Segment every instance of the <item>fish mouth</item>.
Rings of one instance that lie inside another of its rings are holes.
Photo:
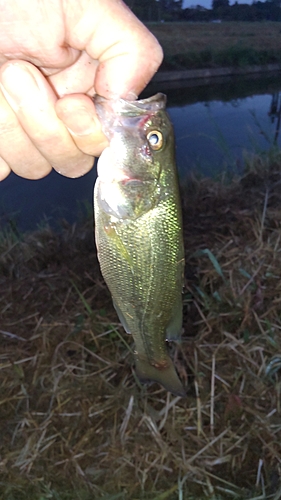
[[[98,114],[101,107],[105,107],[110,108],[116,114],[120,115],[124,115],[130,114],[130,116],[138,116],[142,114],[146,114],[147,111],[155,112],[162,109],[165,109],[166,105],[167,98],[165,94],[161,93],[158,93],[148,98],[139,100],[131,101],[123,99],[113,99],[109,100],[97,94],[93,98]]]
[[[107,131],[110,127],[118,125],[118,117],[127,117],[129,118],[138,117],[152,113],[153,114],[161,110],[165,109],[167,99],[165,94],[161,93],[158,93],[149,98],[140,100],[130,101],[123,99],[115,99],[109,100],[97,94],[93,97],[93,99],[98,117],[103,125],[103,128]]]

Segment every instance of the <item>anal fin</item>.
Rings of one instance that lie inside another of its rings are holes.
[[[166,329],[166,340],[169,341],[174,341],[172,340],[178,341],[181,339],[182,327],[183,316],[182,305],[182,299],[180,296],[177,301],[175,303],[173,309],[171,318],[169,323]]]
[[[131,332],[129,328],[125,317],[119,306],[118,306],[114,300],[113,299],[113,304],[118,316],[121,323],[127,334],[130,334]]]

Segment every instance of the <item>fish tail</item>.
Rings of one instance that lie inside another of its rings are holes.
[[[148,361],[141,359],[136,359],[135,366],[137,375],[142,382],[151,381],[157,382],[161,384],[166,390],[172,393],[177,396],[186,397],[186,393],[182,384],[177,374],[174,366],[170,358],[168,358],[165,368],[158,368],[152,365]]]

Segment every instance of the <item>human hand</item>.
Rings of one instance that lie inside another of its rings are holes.
[[[48,174],[52,168],[69,177],[79,177],[91,169],[94,156],[98,156],[107,144],[99,123],[91,96],[96,93],[107,98],[118,97],[134,99],[146,85],[157,70],[162,60],[162,50],[154,37],[120,0],[17,0],[0,0],[0,180],[4,179],[12,169],[18,175],[31,179],[38,179]]]

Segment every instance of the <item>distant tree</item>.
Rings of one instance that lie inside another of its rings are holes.
[[[172,20],[176,20],[180,19],[182,10],[183,0],[125,0],[125,2],[137,16],[143,21],[149,21]]]
[[[205,8],[200,5],[196,5],[195,7],[187,8],[182,10],[181,19],[188,21],[197,22],[207,22],[211,20],[211,14],[212,14],[211,10]]]
[[[228,19],[229,15],[229,11],[230,9],[229,4],[229,0],[212,0],[212,9],[214,18],[227,19]]]
[[[183,0],[156,0],[161,6],[164,9],[162,10],[172,11],[178,8],[179,6],[181,9],[183,2]]]
[[[280,21],[281,19],[281,1],[279,0],[267,0],[266,2],[268,5],[270,13],[270,20]]]
[[[281,16],[280,1],[278,0],[267,0],[263,2],[261,1],[254,2],[252,6],[255,11],[255,20],[264,20],[277,21],[281,21]]]
[[[161,11],[159,3],[157,0],[124,0],[126,4],[127,4],[137,17],[143,21],[161,21]]]
[[[239,21],[254,21],[256,18],[255,8],[251,5],[247,4],[238,4],[238,2],[234,2],[236,3],[230,7],[229,12],[229,18],[230,20]]]
[[[176,20],[180,18],[181,16],[182,7],[183,3],[183,0],[156,0],[160,8],[161,15],[161,19],[166,20]]]
[[[221,8],[229,7],[229,0],[212,0],[212,8],[213,10],[217,10]]]

